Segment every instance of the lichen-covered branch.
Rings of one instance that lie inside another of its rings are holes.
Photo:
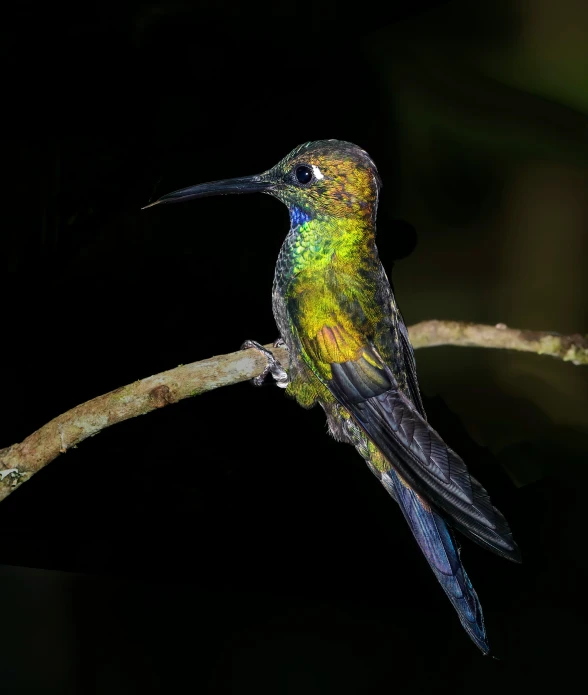
[[[432,320],[419,323],[408,329],[414,349],[445,345],[505,349],[535,353],[539,355],[548,355],[578,365],[588,365],[588,337],[577,334],[565,336],[554,333],[510,328],[503,324],[492,326],[453,321]]]
[[[22,442],[0,450],[0,502],[35,473],[59,455],[109,426],[193,396],[224,386],[248,380],[263,372],[266,359],[258,352],[251,349],[212,358],[173,369],[135,382],[82,404],[60,415],[29,436]],[[409,328],[411,340],[415,348],[450,345],[518,350],[553,356],[577,365],[588,365],[588,338],[580,335],[566,336],[543,332],[510,329],[502,324],[490,326],[448,321],[425,321]],[[267,346],[285,366],[288,362],[287,350]]]

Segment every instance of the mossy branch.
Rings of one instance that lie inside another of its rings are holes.
[[[445,345],[502,349],[530,352],[540,355],[548,355],[578,365],[588,365],[588,337],[577,334],[565,336],[549,332],[513,329],[501,323],[493,326],[453,321],[444,321],[433,320],[421,322],[409,328],[410,339],[415,349]]]
[[[262,372],[265,366],[265,358],[257,351],[249,349],[185,365],[138,381],[88,401],[60,415],[29,436],[22,442],[0,450],[0,502],[39,470],[59,455],[109,426],[196,395],[221,387],[249,380]],[[501,324],[491,326],[449,321],[432,321],[417,324],[408,329],[414,349],[443,345],[509,349],[551,356],[580,365],[588,365],[588,338],[580,335],[563,336],[552,333],[511,329]],[[287,350],[266,345],[285,366],[288,362]]]

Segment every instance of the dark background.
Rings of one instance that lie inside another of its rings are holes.
[[[384,181],[379,220],[379,248],[408,324],[429,318],[465,320],[568,333],[587,333],[588,147],[588,5],[570,0],[464,2],[345,8],[333,2],[250,7],[235,2],[101,3],[99,9],[19,9],[3,17],[1,46],[3,72],[2,187],[3,405],[1,446],[12,444],[72,406],[144,376],[238,348],[246,337],[268,342],[277,337],[270,308],[273,266],[288,225],[286,209],[267,196],[220,198],[140,212],[149,199],[186,185],[265,170],[302,141],[332,137],[356,142],[372,154]],[[510,521],[525,562],[516,567],[464,541],[462,557],[484,607],[489,637],[499,661],[483,657],[469,641],[393,504],[353,450],[328,438],[321,410],[303,411],[271,385],[258,389],[246,384],[222,389],[113,427],[56,460],[1,504],[0,510],[2,617],[0,624],[0,674],[3,692],[84,693],[174,692],[299,694],[445,691],[490,693],[567,688],[582,675],[585,644],[587,417],[588,371],[541,356],[458,348],[418,350],[417,363],[430,421],[465,459]]]

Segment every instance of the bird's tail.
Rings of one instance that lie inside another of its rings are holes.
[[[392,469],[379,475],[382,483],[399,504],[416,540],[437,578],[457,612],[462,625],[471,638],[485,655],[489,650],[481,606],[475,591],[461,562],[457,544],[445,521],[409,487],[404,482]]]

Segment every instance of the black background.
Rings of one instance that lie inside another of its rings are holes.
[[[587,14],[565,2],[554,24],[514,3],[423,2],[348,10],[333,3],[246,8],[237,3],[104,3],[97,9],[22,9],[4,17],[2,35],[4,115],[2,212],[3,386],[2,446],[16,442],[70,407],[144,376],[238,348],[246,337],[268,342],[276,337],[270,302],[273,265],[288,225],[286,209],[267,196],[223,198],[139,211],[151,198],[190,184],[264,171],[302,141],[333,137],[357,142],[373,156],[385,181],[378,226],[380,254],[392,276],[408,324],[429,318],[468,320],[571,333],[587,331],[585,296],[587,145],[586,93],[577,84],[588,54],[566,52],[551,84],[536,61],[520,68],[515,49],[535,51],[528,38],[538,24],[563,47],[588,24]],[[0,660],[3,692],[116,693],[189,691],[207,693],[382,693],[401,688],[488,692],[564,687],[582,673],[586,621],[585,600],[586,375],[584,369],[543,357],[453,348],[437,348],[416,353],[429,419],[466,461],[511,523],[525,562],[516,567],[464,541],[462,557],[484,607],[490,642],[500,661],[482,657],[470,643],[404,525],[400,513],[353,451],[329,439],[321,410],[302,411],[271,384],[258,390],[247,384],[225,388],[115,426],[63,455],[2,503],[0,510],[2,610]],[[549,84],[570,86],[554,95]]]

